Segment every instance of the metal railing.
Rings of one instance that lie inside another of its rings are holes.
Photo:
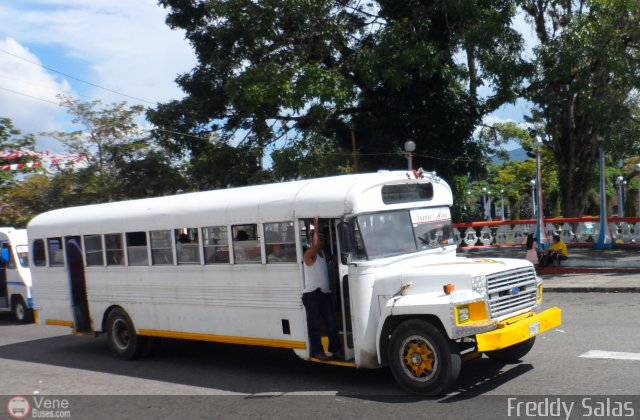
[[[525,244],[528,233],[536,233],[536,219],[526,219],[524,220],[487,221],[454,224],[454,236],[459,246],[519,246]],[[593,217],[584,217],[582,218],[558,218],[544,219],[544,231],[547,237],[547,242],[551,242],[552,234],[558,234],[567,245],[588,244],[593,243],[597,240],[600,229],[600,219]],[[613,241],[618,244],[640,244],[640,218],[627,218],[613,217],[608,219],[609,232]]]

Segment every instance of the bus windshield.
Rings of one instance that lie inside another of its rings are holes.
[[[408,209],[387,212],[371,213],[357,216],[356,233],[356,258],[363,259],[375,259],[438,248],[455,243],[453,236],[450,213],[447,207],[438,208]]]

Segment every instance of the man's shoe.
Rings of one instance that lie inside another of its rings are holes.
[[[313,355],[312,358],[315,359],[322,361],[326,361],[330,359],[329,358],[324,352],[318,352]]]

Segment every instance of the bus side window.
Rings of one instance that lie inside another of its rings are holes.
[[[151,231],[150,234],[152,261],[152,265],[174,265],[174,260],[171,239],[171,230],[163,230],[161,231]]]
[[[64,266],[64,258],[61,238],[48,238],[47,242],[49,261],[49,267],[60,266]]]
[[[230,262],[228,240],[228,230],[227,226],[211,226],[202,228],[203,247],[205,262],[205,264],[215,264],[228,263]]]
[[[296,258],[295,239],[293,235],[294,230],[293,226],[293,222],[282,222],[280,223],[268,223],[264,224],[265,238],[265,245],[268,263],[295,262]]]
[[[46,258],[44,242],[42,239],[34,240],[33,245],[32,253],[33,257],[33,262],[34,266],[42,267],[46,265]]]
[[[85,254],[86,262],[87,266],[100,266],[104,265],[103,250],[102,238],[101,235],[84,235]]]
[[[143,232],[129,232],[125,234],[126,238],[128,261],[129,266],[143,266],[148,265],[147,240],[146,232],[142,231]]]
[[[261,256],[261,252],[260,241],[257,235],[257,224],[252,224],[248,225],[238,225],[232,227],[235,239],[233,244],[234,260],[235,263],[259,263],[262,261]]]
[[[104,234],[105,241],[107,264],[108,266],[119,265],[124,265],[124,258],[122,242],[122,234]]]
[[[194,228],[183,228],[175,230],[176,245],[178,264],[200,264],[200,257],[198,249],[198,229]]]

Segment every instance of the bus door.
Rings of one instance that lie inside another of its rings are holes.
[[[349,349],[353,347],[350,331],[350,319],[347,325],[345,321],[345,308],[349,309],[348,296],[348,292],[344,294],[340,273],[341,271],[340,266],[335,227],[338,221],[335,219],[319,219],[319,226],[321,230],[328,230],[329,234],[326,239],[324,253],[327,260],[330,286],[333,292],[332,296],[334,307],[336,311],[336,321],[338,325],[339,335],[343,351],[347,360],[353,358],[353,349],[349,354]],[[312,223],[311,219],[305,219],[300,221],[301,235],[303,244],[311,245],[312,240]],[[307,250],[307,246],[303,246],[303,253]],[[346,305],[344,301],[347,296]]]
[[[81,240],[79,236],[69,236],[65,238],[65,248],[70,289],[72,311],[74,318],[74,325],[77,332],[91,332],[91,321],[89,313],[85,275],[81,244]]]
[[[345,360],[350,360],[354,358],[354,351],[353,336],[351,316],[351,308],[348,271],[349,267],[341,259],[342,251],[341,253],[340,241],[337,240],[339,230],[338,230],[341,220],[337,219],[332,219],[332,229],[333,261],[333,267],[334,277],[336,281],[336,290],[338,290],[339,301],[342,317],[338,320],[341,324],[340,332],[344,345]]]
[[[1,247],[0,264],[0,308],[9,308],[11,303],[9,298],[8,291],[7,266],[9,263],[11,256],[11,250],[7,242],[3,242]]]

